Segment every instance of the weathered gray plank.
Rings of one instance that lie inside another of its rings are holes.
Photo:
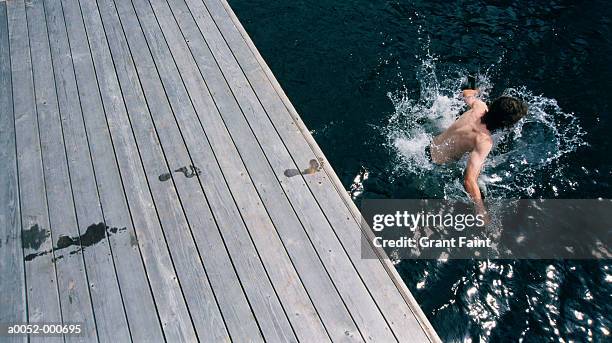
[[[66,154],[60,118],[48,38],[45,15],[42,1],[35,1],[26,7],[26,11],[31,47],[31,53],[36,104],[39,126],[43,128],[40,132],[40,137],[50,223],[56,242],[61,236],[78,237],[81,233],[77,224],[75,210],[70,181]],[[62,317],[64,321],[74,323],[78,322],[83,323],[83,336],[68,336],[67,339],[84,340],[96,339],[96,330],[89,291],[85,262],[81,254],[73,255],[58,250],[55,254],[59,293],[61,303]]]
[[[69,167],[78,222],[81,232],[106,223],[98,191],[107,185],[113,187],[106,179],[114,177],[111,173],[115,160],[100,102],[100,97],[97,87],[78,4],[62,3],[48,0],[45,4],[51,34],[58,34],[51,41],[52,55],[54,59],[59,59],[57,78],[65,82],[57,82],[58,96],[68,154]],[[96,322],[98,338],[103,341],[130,339],[130,333],[123,305],[110,245],[108,241],[108,233],[104,231],[104,238],[96,244],[87,247],[83,250]],[[72,62],[62,59],[68,54],[72,55]],[[116,226],[120,228],[130,225],[126,222]],[[68,39],[65,45],[66,31]]]
[[[382,341],[393,341],[394,337],[381,314],[355,270],[318,205],[301,177],[286,177],[283,172],[288,169],[304,170],[310,163],[295,164],[271,123],[239,66],[215,26],[209,24],[212,20],[203,6],[198,1],[188,1],[201,26],[203,32],[211,46],[212,51],[225,74],[250,125],[277,175],[271,180],[261,181],[263,185],[282,180],[281,184],[317,248],[333,279],[364,337],[369,340]],[[225,24],[217,23],[220,27],[227,24],[229,18],[225,16]],[[248,147],[248,142],[242,145]],[[258,176],[253,173],[254,179]]]
[[[88,38],[106,117],[123,184],[119,180],[118,174],[109,180],[109,184],[101,189],[102,206],[108,224],[130,222],[127,203],[121,189],[139,194],[148,188],[140,160],[140,156],[127,115],[117,77],[96,3],[91,1],[81,1],[82,13]],[[145,276],[135,232],[130,227],[130,236],[115,236],[111,238],[117,271],[133,341],[154,341],[163,339],[159,319],[155,314],[155,308],[150,289]],[[136,212],[135,216],[141,216],[142,212]],[[155,213],[149,212],[150,216],[156,217]],[[142,204],[152,206],[152,202]],[[141,313],[147,311],[147,316]],[[131,188],[135,186],[139,189]]]
[[[198,178],[188,179],[182,176],[178,176],[173,178],[180,195],[200,251],[205,252],[208,258],[204,259],[206,269],[211,277],[211,282],[231,336],[237,340],[246,339],[256,339],[260,334],[234,270],[228,267],[233,266],[224,248],[224,244],[214,224],[214,220],[204,202],[204,194],[198,184]],[[154,62],[147,56],[137,56],[148,47],[143,44],[142,34],[136,32],[135,39],[130,39],[130,33],[126,32],[136,61],[137,68],[147,70],[158,69],[172,108],[168,108],[167,100],[157,94],[147,95],[153,114],[161,141],[171,166],[176,168],[191,161],[185,145],[178,145],[173,142],[182,142],[181,133],[175,123],[171,124],[176,118],[166,116],[173,112],[183,118],[181,123],[193,126],[198,121],[191,107],[178,72],[171,62],[172,57],[166,47],[154,17],[148,5],[140,3],[136,7],[138,18],[143,28],[150,51],[155,59],[157,66],[148,64]],[[202,173],[208,173],[210,163],[195,163],[202,169]],[[147,86],[154,85],[158,87],[156,82],[151,83],[144,80],[145,93],[151,92]],[[132,18],[131,9],[125,9],[126,15]],[[194,142],[192,138],[190,144],[201,145],[202,141]],[[122,18],[126,30],[130,27]],[[121,15],[121,10],[122,4],[118,3]],[[142,78],[147,72],[141,74]],[[249,264],[254,262],[246,260]]]
[[[228,111],[227,107],[222,105],[219,101],[213,102],[206,88],[208,82],[198,72],[198,67],[190,55],[185,39],[174,21],[165,1],[151,1],[169,45],[179,66],[192,97],[204,98],[204,102],[192,100],[200,114],[215,111],[212,115],[200,115],[200,120],[223,172],[230,191],[248,228],[273,285],[284,285],[283,287],[277,286],[276,291],[297,335],[299,340],[323,341],[329,338],[296,272],[252,183],[247,177],[248,173],[236,150],[220,116],[216,113],[215,103],[220,111]],[[179,26],[197,31],[197,27],[188,12],[179,19]],[[245,122],[246,132],[241,133],[251,135]],[[234,107],[235,112],[227,115],[239,113],[238,107]],[[292,210],[287,206],[285,213]],[[266,163],[262,156],[262,163]],[[191,22],[184,20],[190,18]]]
[[[181,334],[179,326],[191,327],[190,322],[165,241],[152,201],[148,198],[146,184],[142,185],[137,179],[126,183],[125,189],[130,200],[133,226],[130,220],[125,197],[118,188],[116,198],[112,188],[103,191],[107,199],[105,209],[106,215],[112,215],[118,223],[128,223],[129,232],[136,228],[134,233],[130,233],[130,240],[137,243],[135,249],[140,249],[146,264],[146,275],[140,266],[136,266],[126,274],[134,273],[128,282],[133,282],[133,292],[138,292],[144,299],[138,302],[144,318],[156,317],[155,306],[150,298],[151,294],[146,283],[146,277],[151,281],[152,288],[158,303],[158,308],[166,337],[172,341],[187,341],[193,338],[193,334]],[[69,161],[82,165],[78,174],[72,176],[74,189],[80,189],[82,197],[98,197],[92,164],[83,162],[89,158],[88,140],[79,102],[79,91],[77,87],[62,10],[59,1],[49,0],[46,3],[56,73],[61,112],[63,117],[66,143],[72,156]],[[143,329],[148,330],[150,339],[160,338],[161,333],[158,325]],[[111,163],[110,168],[115,165],[113,160],[108,161],[98,156],[98,166],[104,166],[105,162]],[[83,55],[75,54],[76,58],[83,59]],[[80,182],[79,188],[74,184]],[[138,332],[132,334],[137,336]]]
[[[44,36],[45,23],[34,19],[45,15],[37,2],[21,14],[23,3],[18,1],[17,15],[29,20],[30,32],[16,26],[32,45],[34,68],[12,69],[21,84],[28,85],[14,108],[29,110],[30,117],[15,112],[15,125],[25,136],[17,136],[16,145],[33,142],[11,167],[0,169],[0,176],[17,172],[16,179],[30,181],[42,199],[27,199],[29,213],[51,222],[54,238],[61,233],[75,235],[74,230],[100,221],[126,230],[124,235],[116,234],[83,252],[87,268],[103,268],[90,274],[107,276],[100,284],[92,281],[93,307],[101,326],[100,339],[132,339],[138,341],[252,340],[357,341],[364,339],[379,341],[425,341],[430,325],[388,261],[360,260],[359,214],[328,165],[318,174],[286,178],[285,169],[304,169],[312,158],[326,160],[224,0],[184,1],[151,0],[115,1],[67,0],[63,2],[46,0],[52,66]],[[59,286],[83,273],[78,255],[63,260],[77,264],[64,274],[58,264]],[[18,53],[11,52],[11,59],[29,60],[28,43],[18,42],[11,36],[11,44],[18,44]],[[187,178],[172,170],[193,164],[203,169],[198,177]],[[14,201],[5,221],[26,220]],[[96,292],[125,308],[101,307]],[[112,312],[120,317],[112,333],[107,317]],[[67,302],[62,288],[61,302],[82,312],[87,308]],[[0,267],[6,268],[22,257],[19,247],[12,252],[13,262]],[[47,277],[53,281],[55,264],[48,264]],[[7,192],[0,192],[0,200],[11,197],[10,183]],[[9,93],[0,93],[0,103],[11,100]],[[0,116],[0,131],[7,132],[6,120]],[[70,185],[77,214],[71,213]],[[54,97],[51,69],[55,72],[56,101]],[[22,160],[35,166],[21,171]],[[171,178],[164,183],[158,176],[170,173]],[[112,291],[98,291],[108,281]],[[0,158],[10,153],[0,147]],[[59,105],[61,126],[55,113]],[[9,303],[18,304],[18,293]],[[62,153],[62,130],[66,148]],[[2,78],[2,58],[0,50],[0,74]]]
[[[272,87],[281,101],[293,122],[277,120],[275,124],[280,123],[291,128],[285,128],[284,132],[294,132],[290,129],[295,125],[303,136],[311,152],[324,162],[323,169],[329,178],[328,182],[321,182],[320,175],[307,180],[310,186],[323,188],[326,192],[322,194],[315,192],[315,197],[334,201],[335,205],[340,207],[342,215],[335,215],[335,219],[342,219],[345,215],[349,218],[351,214],[355,222],[351,222],[351,230],[361,226],[361,215],[328,161],[282,89],[229,5],[226,0],[220,0],[226,11],[233,20],[236,27],[240,32],[258,64],[267,78],[268,85]],[[393,265],[382,249],[372,247],[379,258],[384,270],[387,274],[380,272],[380,266],[376,263],[368,261],[376,271],[375,277],[382,278],[386,285],[374,296],[381,296],[391,298],[382,300],[387,306],[382,310],[388,318],[409,318],[411,323],[393,329],[400,332],[399,337],[414,338],[426,340],[421,331],[425,332],[429,340],[440,341],[440,339],[416,301],[406,286]],[[297,141],[299,147],[303,148],[302,163],[313,156],[308,156],[309,151],[303,141]],[[387,275],[392,280],[407,305],[402,304],[391,284],[386,281]],[[337,208],[322,205],[330,217]],[[365,227],[362,232],[372,238],[373,234],[369,228]],[[278,113],[284,113],[280,101],[274,104],[280,107]],[[342,201],[337,200],[332,194],[339,196]],[[419,328],[414,322],[415,318],[421,328]],[[347,208],[340,206],[343,201]],[[295,143],[292,139],[288,139],[290,143]]]
[[[411,317],[411,309],[401,303],[396,290],[388,280],[388,276],[382,269],[377,261],[369,260],[359,263],[359,242],[358,235],[353,234],[358,230],[359,224],[351,220],[347,221],[341,219],[345,217],[350,218],[351,214],[338,198],[343,189],[334,190],[334,186],[325,176],[316,174],[305,178],[311,188],[317,188],[313,192],[321,204],[323,210],[336,230],[340,232],[339,238],[348,247],[351,257],[356,264],[366,283],[396,332],[399,338],[416,339],[425,339],[420,328],[413,320],[413,325],[395,325],[393,318],[406,318]],[[309,148],[304,139],[299,139],[298,131],[294,129],[294,124],[286,119],[285,110],[280,101],[270,104],[275,99],[279,99],[277,94],[272,93],[262,94],[260,98],[284,140],[293,152],[294,158],[302,163],[315,156]],[[262,92],[261,85],[270,86],[270,80],[262,79],[251,79],[254,89]],[[259,67],[251,63],[253,70],[257,71]],[[226,11],[231,12],[230,6],[225,6]],[[255,62],[252,57],[248,62]],[[326,166],[330,171],[334,174],[330,167]],[[261,81],[258,88],[257,81]],[[273,90],[268,86],[267,90]],[[277,106],[275,111],[273,104]],[[369,265],[369,268],[362,265]]]
[[[203,126],[206,127],[209,140],[218,146],[216,153],[219,163],[234,159],[234,165],[230,161],[228,171],[230,176],[245,171],[233,147],[231,140],[218,116],[215,106],[211,99],[205,84],[197,72],[197,67],[193,61],[189,59],[189,52],[183,39],[171,18],[172,14],[168,11],[163,2],[151,2],[153,6],[174,56],[174,57]],[[293,300],[296,294],[303,294],[303,287],[295,277],[295,273],[277,236],[272,236],[270,230],[264,230],[255,219],[270,226],[269,220],[266,215],[262,221],[257,218],[247,211],[242,207],[246,202],[241,205],[243,217],[254,224],[250,233],[253,239],[263,246],[266,240],[269,246],[258,252],[263,261],[269,265],[268,275],[274,273],[271,278],[273,283],[283,284],[289,282],[287,287],[278,287],[277,291],[287,313],[291,313],[292,317],[295,321],[293,328],[300,339],[324,340],[326,335],[308,300],[304,299]],[[234,241],[246,235],[240,221],[236,221],[238,215],[233,207],[229,209],[236,212],[228,217],[219,206],[223,206],[223,198],[230,198],[229,191],[221,187],[222,194],[219,200],[214,193],[208,195],[212,207],[227,241]],[[259,284],[248,273],[252,271],[237,269],[248,295],[251,286],[258,292],[270,286]],[[235,250],[233,246],[227,246],[232,256],[239,260],[248,259],[250,254],[257,256],[246,249]],[[205,190],[223,185],[224,180],[218,173],[212,173],[213,181],[207,186],[203,177]],[[310,331],[301,325],[308,317],[313,318],[310,323]],[[236,189],[233,195],[236,198],[248,189]],[[201,155],[196,149],[192,149],[192,154],[196,156]],[[293,313],[302,317],[300,321],[293,317]],[[313,330],[320,327],[318,332]],[[187,132],[186,136],[193,135]],[[241,230],[230,230],[237,228]]]
[[[25,256],[50,250],[52,246],[52,238],[49,222],[40,144],[34,91],[25,6],[24,1],[12,1],[7,3],[9,32],[15,124],[20,197],[23,247]],[[37,258],[26,261],[25,271],[27,290],[28,322],[62,322],[59,302],[55,266],[52,253]],[[49,340],[62,341],[62,337],[56,337]]]
[[[388,262],[388,257],[384,256],[387,261],[380,261],[376,259],[362,258],[361,251],[361,227],[346,205],[339,198],[338,192],[343,190],[335,190],[328,175],[320,175],[318,176],[305,178],[310,188],[320,205],[325,215],[341,241],[369,291],[371,293],[399,341],[424,342],[430,341],[422,324],[413,311],[420,309],[415,301],[410,306],[400,293],[388,271],[384,269],[382,263]],[[369,252],[365,256],[373,256],[374,252]],[[404,282],[396,275],[399,282]],[[423,314],[422,320],[427,320]],[[403,292],[409,292],[406,288]],[[394,268],[391,264],[390,268]]]
[[[240,109],[218,66],[185,3],[181,1],[171,1],[170,4],[184,36],[222,116],[242,157],[250,174],[258,189],[261,199],[256,198],[257,204],[262,200],[280,234],[298,272],[333,341],[352,340],[361,340],[360,335],[313,247],[279,184]],[[245,191],[253,190],[253,184],[249,179],[244,182],[234,182],[233,193],[243,213],[254,201],[244,196]],[[210,37],[210,30],[217,30],[209,16],[200,28],[206,37]],[[229,157],[220,162],[223,169],[231,171],[237,167],[228,162]],[[203,119],[204,127],[213,131],[215,124]],[[193,11],[206,10],[201,6],[191,4]],[[208,45],[218,45],[219,41],[210,40]],[[226,66],[225,61],[220,61],[221,67]],[[259,246],[260,251],[266,249],[264,245]],[[231,54],[219,58],[232,58]],[[312,323],[303,322],[311,327]],[[242,205],[239,201],[244,198]],[[225,44],[220,36],[221,43]],[[281,245],[278,249],[284,249]]]
[[[401,283],[401,280],[387,261],[366,260],[360,258],[359,225],[358,219],[349,210],[346,199],[341,195],[342,189],[329,178],[337,178],[328,164],[323,168],[329,175],[317,173],[304,178],[331,223],[368,288],[400,340],[428,340],[423,331],[433,332],[424,326],[430,326],[423,315],[414,316],[412,308],[419,312],[418,305],[413,301],[409,306],[398,289],[399,285],[394,285],[390,280]],[[288,108],[291,104],[284,95],[282,99],[277,92],[282,92],[278,86],[272,86],[276,81],[268,68],[266,72],[261,68],[266,64],[256,53],[256,49],[246,34],[242,35],[235,26],[229,25],[225,19],[229,15],[234,18],[235,25],[240,25],[225,0],[207,0],[206,3],[228,43],[236,55],[252,86],[293,157],[300,164],[308,163],[310,159],[318,157],[326,160],[312,139],[306,141],[305,136],[309,135],[293,108],[291,113]],[[409,298],[411,297],[404,285],[402,292]],[[388,264],[385,269],[382,264]],[[317,150],[316,155],[312,150]]]
[[[111,130],[124,130],[122,135],[117,134],[119,144],[132,149],[133,155],[137,155],[140,146],[140,156],[148,175],[148,180],[154,196],[163,194],[155,198],[160,218],[171,218],[176,219],[163,226],[169,230],[180,230],[189,240],[189,228],[185,220],[172,183],[164,184],[158,180],[158,176],[169,171],[160,143],[155,134],[155,129],[151,122],[150,115],[133,65],[125,38],[120,34],[121,26],[114,12],[114,25],[106,26],[108,38],[112,51],[115,55],[114,62],[111,53],[106,49],[107,39],[103,36],[104,30],[98,12],[98,8],[93,2],[82,2],[83,11],[91,45],[94,52],[94,60],[98,74]],[[196,245],[187,244],[184,249],[192,255],[191,260],[196,262],[194,268],[184,269],[182,264],[178,274],[188,304],[191,310],[191,317],[200,337],[217,341],[228,341],[227,332],[205,273],[198,261]],[[131,126],[138,142],[126,139]],[[114,11],[114,6],[110,2],[101,5],[105,11]],[[130,121],[125,105],[129,106],[134,118]],[[122,89],[126,105],[120,97],[113,97],[114,94],[121,94]],[[135,162],[126,159],[126,164]],[[116,76],[114,67],[118,68]],[[174,262],[179,265],[178,258]],[[123,86],[120,90],[120,80]],[[181,257],[180,253],[174,256]]]
[[[0,276],[0,295],[0,322],[7,323],[26,322],[26,292],[21,234],[21,227],[19,203],[19,194],[15,134],[15,128],[11,79],[11,65],[9,47],[8,21],[5,2],[0,2],[0,162]],[[11,342],[27,341],[26,337],[15,337],[3,337]]]
[[[173,109],[180,111],[189,111],[189,100],[182,100],[175,95],[182,85],[175,68],[171,68],[171,64],[163,62],[156,66],[148,50],[156,56],[167,56],[167,60],[172,61],[169,53],[160,46],[161,41],[155,39],[156,35],[150,28],[155,24],[153,15],[140,17],[149,41],[148,45],[143,34],[134,23],[138,23],[134,9],[119,1],[118,9],[142,82],[149,106],[156,109],[152,113],[169,162],[173,169],[192,163],[172,113]],[[232,337],[238,340],[255,340],[261,335],[239,283],[226,252],[219,250],[224,247],[209,210],[205,207],[204,196],[195,178],[190,179],[181,176],[173,178],[181,198],[189,200],[184,201],[191,226],[199,240],[200,251],[205,252],[208,258],[204,260],[207,270],[211,276],[211,282],[218,293],[217,298]],[[162,86],[155,68],[159,68],[166,91]],[[164,92],[172,99],[172,109],[169,104]]]

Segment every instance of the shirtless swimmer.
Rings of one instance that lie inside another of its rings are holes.
[[[426,149],[426,153],[433,163],[443,164],[458,160],[465,154],[470,153],[464,175],[464,185],[465,189],[480,210],[484,210],[482,195],[477,182],[482,167],[493,145],[491,134],[494,130],[509,128],[526,115],[528,109],[526,104],[512,97],[504,96],[495,99],[489,106],[476,97],[478,90],[474,89],[464,89],[463,94],[464,99],[469,108],[447,130],[435,137]]]

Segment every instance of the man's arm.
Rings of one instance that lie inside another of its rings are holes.
[[[464,188],[479,208],[483,205],[481,193],[477,182],[482,166],[492,147],[492,139],[488,136],[483,136],[477,138],[475,149],[470,154],[464,174]]]

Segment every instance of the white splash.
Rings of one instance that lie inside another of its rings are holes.
[[[529,107],[528,115],[510,130],[494,133],[494,146],[481,175],[481,182],[485,183],[492,198],[521,197],[534,195],[538,189],[552,190],[554,194],[559,194],[567,187],[575,187],[576,183],[564,176],[562,158],[584,144],[584,132],[573,114],[563,112],[555,100],[539,95],[535,95],[524,87],[505,89],[502,95],[512,96],[526,102]],[[435,166],[426,157],[425,150],[432,138],[451,125],[466,108],[461,96],[460,88],[468,71],[455,67],[447,67],[444,72],[437,71],[436,58],[428,55],[415,73],[420,85],[419,93],[405,89],[387,94],[395,109],[386,126],[381,129],[387,140],[387,145],[395,154],[396,158],[389,170],[395,178],[408,176],[416,179],[416,186],[429,196],[451,198],[463,197],[465,193],[460,179],[466,159],[454,164]],[[481,98],[487,102],[493,85],[487,72],[476,76]]]

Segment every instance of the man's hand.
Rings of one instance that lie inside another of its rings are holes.
[[[473,107],[474,103],[478,101],[477,95],[479,90],[475,89],[465,89],[464,91],[463,89],[463,94],[464,100],[469,107]]]
[[[467,89],[463,91],[464,100],[471,110],[474,113],[481,116],[485,114],[488,110],[486,103],[478,98],[477,99],[478,90]]]
[[[463,95],[464,97],[475,96],[478,94],[478,89],[466,89],[464,90],[463,91]]]

